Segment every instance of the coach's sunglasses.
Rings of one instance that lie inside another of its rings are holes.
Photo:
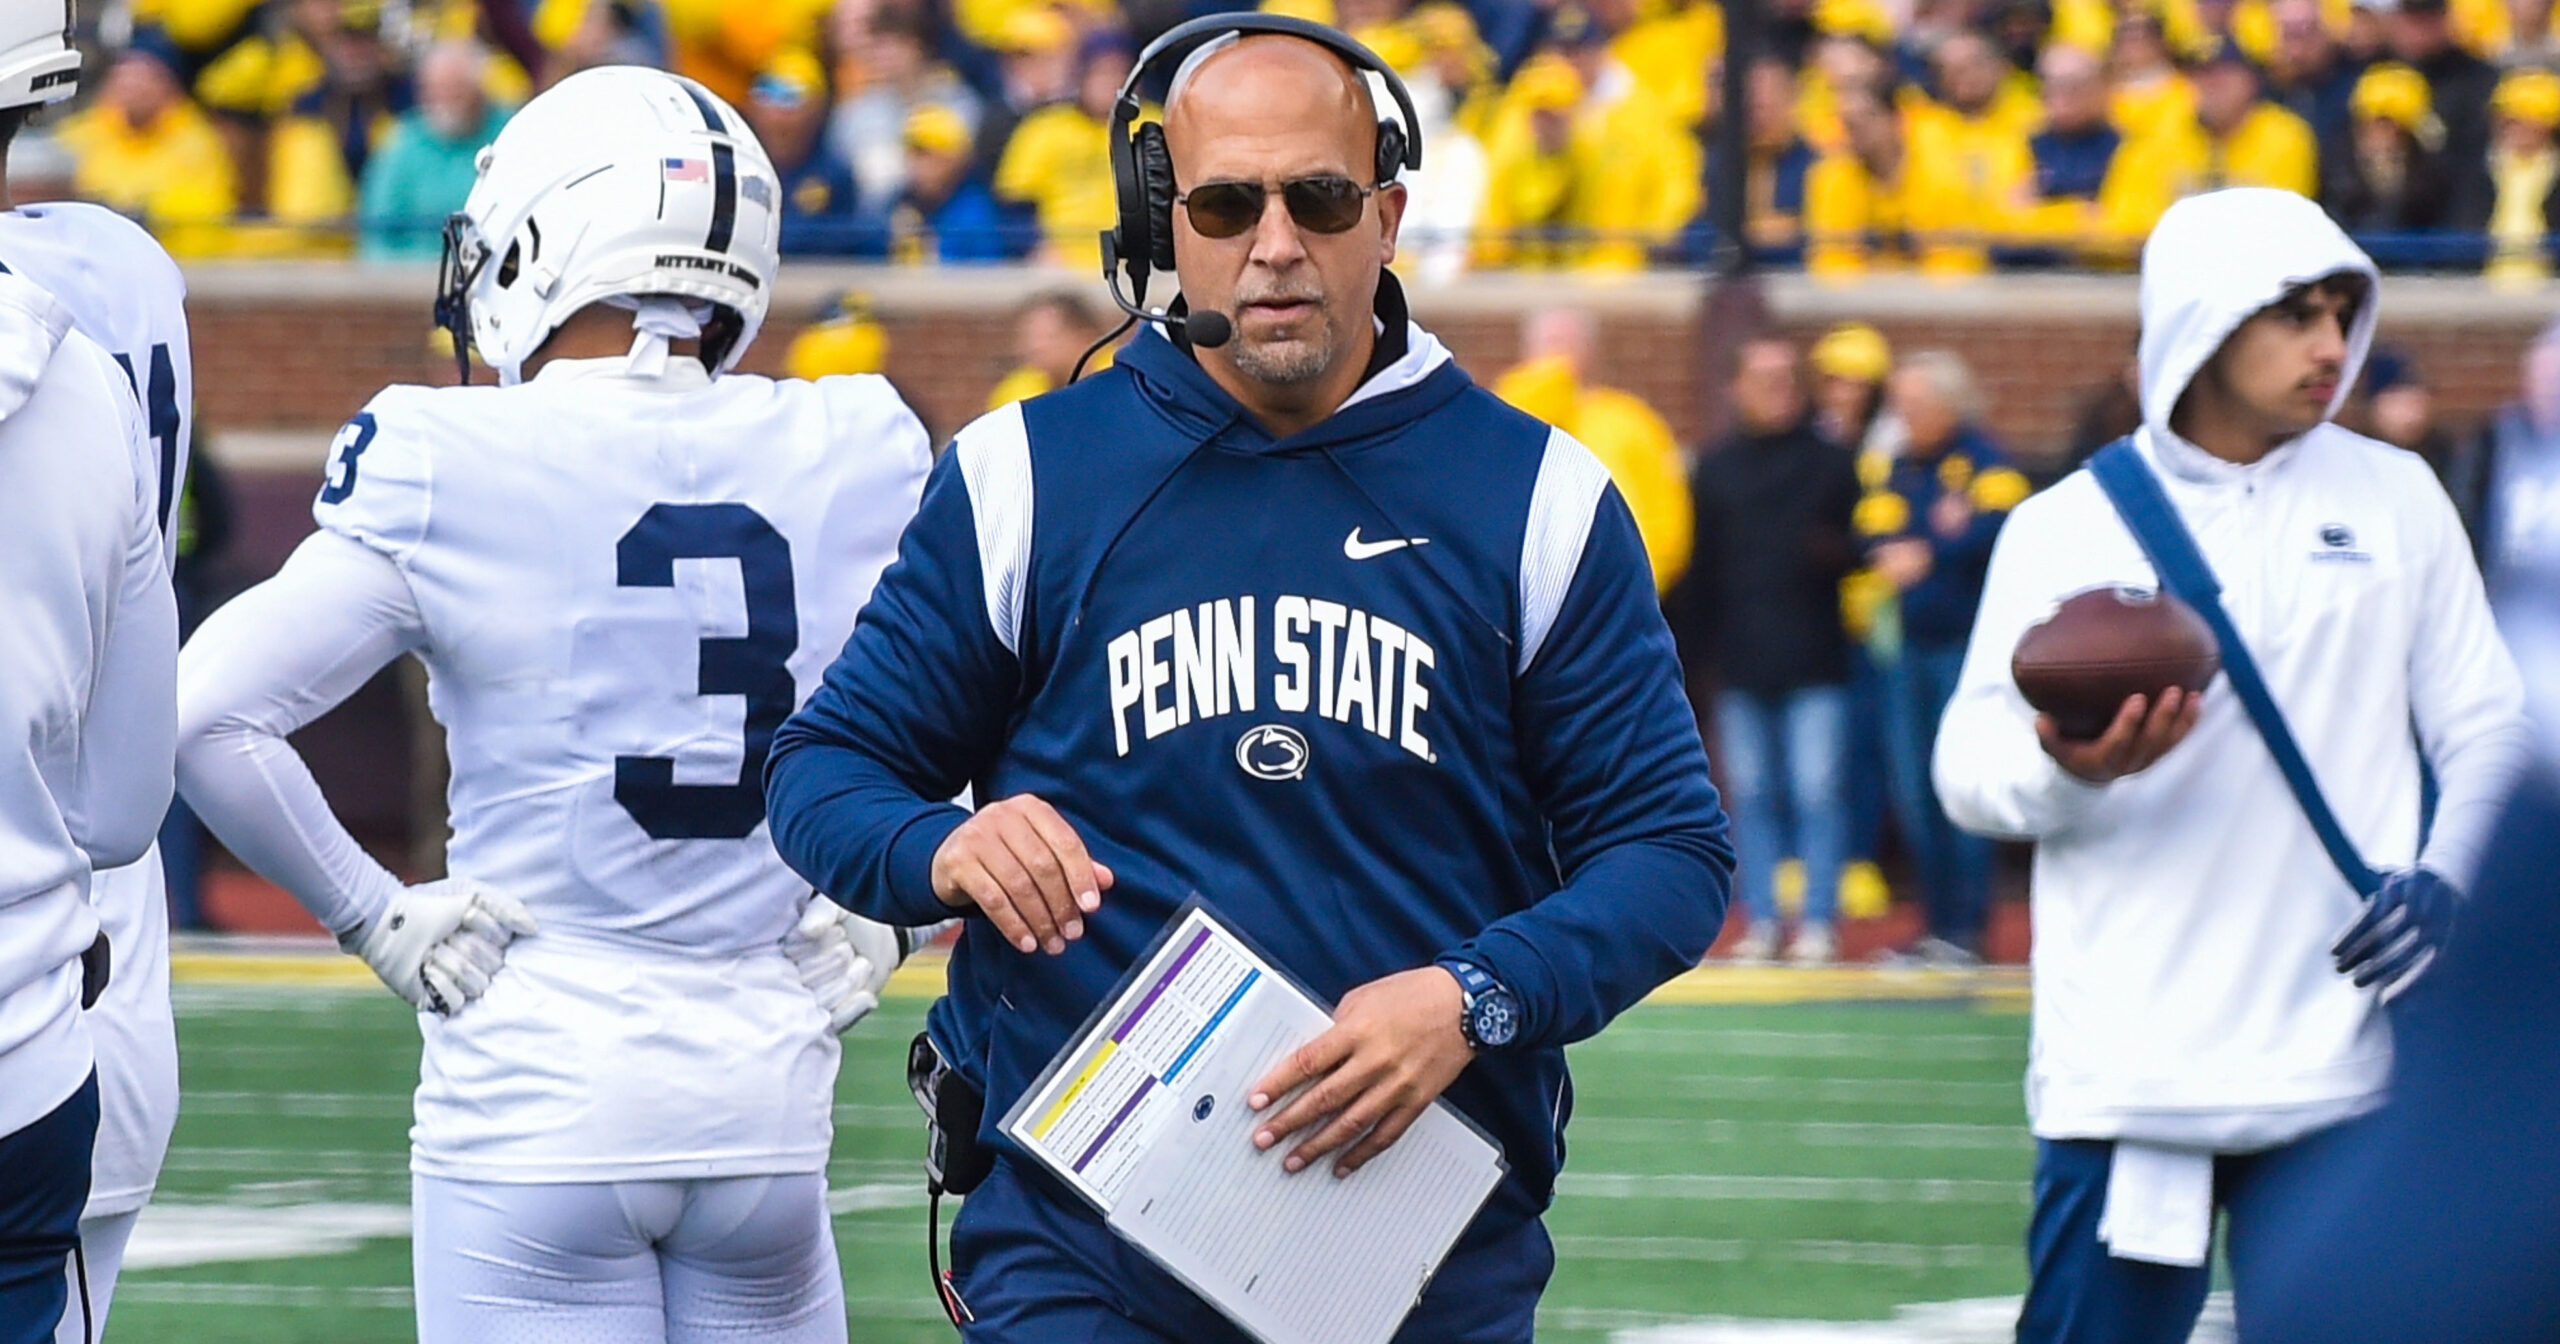
[[[1325,174],[1291,179],[1278,186],[1291,219],[1301,228],[1320,234],[1339,234],[1352,228],[1364,214],[1366,199],[1380,190],[1376,186],[1363,186],[1344,176]],[[1194,230],[1207,239],[1234,238],[1256,227],[1264,214],[1270,188],[1259,181],[1223,181],[1202,184],[1175,198],[1186,210]]]

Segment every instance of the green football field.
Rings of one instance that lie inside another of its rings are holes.
[[[1801,980],[1711,970],[1674,987],[1663,999],[1787,998],[1799,982],[1846,1003],[1648,1003],[1572,1054],[1579,1096],[1568,1169],[1551,1221],[1561,1264],[1542,1311],[1541,1340],[1591,1344],[1654,1327],[1704,1320],[1888,1320],[1904,1306],[2016,1294],[2024,1283],[2020,1248],[2031,1158],[2019,1101],[2026,1031],[2013,980],[1986,996],[1953,982],[1920,1001],[1868,1002],[1867,971]],[[182,984],[177,988],[185,1099],[166,1173],[115,1305],[109,1341],[409,1341],[406,1132],[418,1044],[407,1010],[378,989]],[[854,1340],[925,1344],[953,1339],[925,1286],[919,1118],[902,1085],[903,1050],[928,1000],[896,997],[848,1038],[831,1175]]]

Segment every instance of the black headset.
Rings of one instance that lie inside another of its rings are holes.
[[[1329,49],[1356,70],[1380,75],[1403,120],[1381,116],[1376,129],[1373,184],[1381,187],[1422,164],[1417,112],[1407,89],[1395,71],[1361,43],[1334,28],[1299,18],[1266,14],[1217,14],[1185,22],[1162,34],[1142,51],[1114,101],[1109,134],[1110,160],[1116,188],[1117,225],[1101,235],[1103,269],[1115,303],[1136,318],[1165,320],[1141,310],[1152,271],[1175,267],[1171,213],[1177,192],[1163,126],[1142,123],[1138,88],[1163,61],[1213,38],[1270,33],[1296,37]],[[1195,343],[1213,345],[1224,342],[1207,340],[1210,324],[1192,334]],[[1125,271],[1133,298],[1122,301],[1118,282]]]

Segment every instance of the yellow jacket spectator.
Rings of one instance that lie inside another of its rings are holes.
[[[1899,116],[1869,89],[1853,87],[1840,91],[1837,101],[1844,143],[1822,155],[1807,173],[1804,208],[1808,271],[1819,277],[1846,277],[1877,268],[1895,268],[1910,262],[1905,140]]]
[[[2011,231],[2033,188],[2034,164],[2018,114],[2000,106],[2008,71],[2005,61],[1984,36],[1966,30],[1943,40],[1935,56],[1944,102],[1923,105],[1905,118],[1905,224],[1921,254],[1923,270],[1940,275],[1975,274],[1988,270],[1990,245]]]
[[[2192,73],[2198,107],[2194,118],[2140,141],[2130,151],[2129,182],[2106,227],[2118,237],[2134,241],[2146,235],[2169,205],[2188,195],[2234,186],[2276,187],[2313,198],[2318,191],[2318,156],[2314,134],[2306,121],[2290,111],[2260,100],[2259,75],[2236,48],[2227,44]]]
[[[664,20],[672,69],[705,85],[733,105],[744,105],[755,77],[787,49],[816,50],[820,41],[820,22],[832,5],[828,0],[660,0],[656,5]]]
[[[1487,187],[1479,218],[1478,261],[1483,265],[1631,271],[1643,268],[1652,249],[1670,241],[1697,210],[1701,194],[1701,151],[1696,139],[1596,46],[1585,48],[1582,59],[1601,69],[1597,85],[1564,56],[1542,55],[1522,68],[1487,149]]]
[[[202,60],[241,40],[259,8],[262,0],[135,0],[131,7],[131,19],[136,28],[160,30],[189,60]]]
[[[1876,40],[1861,34],[1827,34],[1818,42],[1800,74],[1795,122],[1808,143],[1821,152],[1843,148],[1847,139],[1838,114],[1839,90],[1882,88],[1890,70]],[[1872,0],[1826,0],[1817,13],[1830,13],[1837,4],[1850,4],[1865,10]],[[1881,21],[1881,9],[1873,11]]]
[[[197,74],[193,91],[202,105],[213,113],[262,122],[288,113],[296,101],[322,84],[327,74],[325,61],[310,39],[295,27],[285,26],[272,31],[255,32],[235,42],[210,59]]]
[[[2106,225],[2110,212],[2126,213],[2125,195],[2132,188],[2126,137],[2108,121],[2108,89],[2099,59],[2079,48],[2057,44],[2046,48],[2037,65],[2043,95],[2044,127],[2028,139],[2033,174],[2027,207],[2014,219],[2011,231],[2015,242],[2038,250],[2009,260],[2054,261],[2074,256],[2091,262],[2127,260],[2129,255],[2112,241]]]
[[[2074,46],[2098,55],[2107,52],[2123,21],[2138,16],[2163,36],[2175,50],[2190,51],[2204,47],[2204,25],[2199,21],[2195,0],[2134,0],[2120,4],[2113,0],[2054,0],[2047,42]]]
[[[954,0],[949,9],[954,26],[974,45],[996,50],[1007,50],[1005,33],[1025,13],[1058,14],[1063,10],[1072,10],[1078,18],[1070,23],[1080,22],[1087,26],[1101,26],[1118,21],[1118,8],[1109,0]],[[1333,22],[1329,11],[1321,21]]]
[[[1567,432],[1591,450],[1608,471],[1635,519],[1660,593],[1667,593],[1689,565],[1695,523],[1685,465],[1669,425],[1642,399],[1618,389],[1588,385],[1585,380],[1596,356],[1597,326],[1590,313],[1572,308],[1533,312],[1524,324],[1523,361],[1497,379],[1491,389],[1510,404]]]
[[[1716,100],[1706,81],[1724,54],[1723,7],[1703,0],[1686,0],[1659,13],[1637,19],[1609,42],[1609,52],[1672,118],[1683,126],[1698,126]]]
[[[224,223],[235,211],[236,195],[230,158],[206,115],[184,96],[169,60],[153,48],[139,44],[121,55],[109,70],[96,104],[63,120],[55,137],[74,160],[74,192],[141,219],[174,255],[199,257],[223,250],[229,239]]]
[[[1060,289],[1037,294],[1016,310],[1014,332],[1016,367],[1006,373],[991,392],[987,405],[989,411],[1063,387],[1073,375],[1076,362],[1105,332],[1101,317],[1080,291]],[[1113,351],[1108,347],[1095,351],[1084,370],[1089,374],[1111,366]]]
[[[1016,126],[998,159],[992,184],[999,199],[1032,206],[1043,241],[1040,257],[1048,262],[1088,272],[1100,268],[1099,233],[1113,226],[1118,208],[1109,162],[1109,118],[1111,105],[1131,63],[1126,49],[1106,40],[1090,43],[1082,58],[1075,101],[1045,106],[1026,115]]]
[[[2192,121],[2195,104],[2193,86],[2177,66],[2173,51],[2157,13],[2136,9],[2116,24],[2108,59],[2112,82],[2111,115],[2118,130],[2129,140],[2141,141]]]
[[[856,289],[843,292],[817,320],[795,337],[787,352],[786,367],[790,377],[808,380],[834,375],[885,373],[890,339],[876,316],[867,293]]]
[[[2554,130],[2560,127],[2560,77],[2544,70],[2518,70],[2503,76],[2492,97],[2493,137],[2488,162],[2493,201],[2486,229],[2492,250],[2485,275],[2495,284],[2536,287],[2552,274],[2547,241],[2560,221],[2560,147],[2555,147]]]

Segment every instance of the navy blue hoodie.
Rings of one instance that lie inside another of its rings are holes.
[[[819,888],[865,916],[909,926],[949,916],[929,885],[932,854],[968,814],[940,799],[1035,794],[1055,807],[1117,879],[1064,955],[1022,954],[973,916],[928,1023],[939,1048],[988,1093],[986,1141],[999,1118],[1192,893],[1326,999],[1450,952],[1466,955],[1517,992],[1526,1022],[1516,1045],[1478,1058],[1445,1096],[1500,1142],[1511,1169],[1476,1233],[1533,1218],[1550,1200],[1570,1099],[1562,1051],[1704,955],[1726,905],[1733,856],[1635,526],[1604,471],[1583,447],[1480,390],[1405,313],[1391,277],[1381,291],[1382,349],[1359,393],[1318,426],[1276,441],[1181,348],[1150,328],[1105,373],[969,425],[935,469],[918,515],[824,687],[776,736],[767,776],[773,835],[782,855]]]

